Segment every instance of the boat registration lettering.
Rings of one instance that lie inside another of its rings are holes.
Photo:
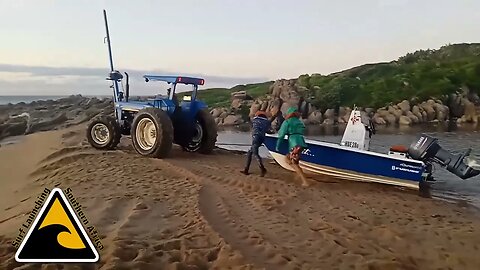
[[[354,148],[358,148],[359,146],[360,145],[356,142],[345,141],[344,144],[345,146]]]

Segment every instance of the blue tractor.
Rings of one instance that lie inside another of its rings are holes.
[[[185,151],[209,154],[213,151],[217,137],[217,127],[213,118],[207,109],[207,105],[201,101],[197,100],[198,86],[204,84],[204,79],[181,76],[169,76],[147,75],[142,76],[146,82],[160,81],[167,83],[171,86],[168,91],[167,97],[153,99],[143,102],[129,100],[129,76],[125,71],[125,87],[121,89],[123,76],[120,72],[114,69],[106,11],[104,10],[104,15],[111,71],[107,79],[111,81],[114,92],[114,116],[105,115],[95,118],[89,123],[86,134],[90,145],[98,149],[114,149],[118,144],[122,135],[130,135],[134,149],[141,155],[150,157],[163,158],[168,156],[174,143],[180,145]],[[177,84],[192,85],[192,91],[190,96],[184,96],[181,102],[177,100],[175,92]]]

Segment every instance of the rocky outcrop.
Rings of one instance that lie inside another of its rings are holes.
[[[229,115],[240,115],[245,117],[230,117],[226,125],[234,125],[253,117],[258,110],[265,111],[270,117],[280,112],[285,116],[287,110],[292,106],[298,108],[303,122],[310,125],[316,125],[320,124],[327,125],[348,123],[352,108],[346,107],[339,107],[337,111],[332,108],[317,108],[306,99],[309,89],[299,86],[296,79],[288,80],[282,79],[274,82],[270,87],[267,95],[253,101],[244,90],[232,93],[231,104],[230,108],[212,110],[212,114],[219,125],[225,125],[225,118]],[[480,104],[480,98],[471,91],[466,94],[454,94],[442,100],[432,99],[423,101],[416,98],[406,100],[377,109],[371,108],[358,108],[377,125],[412,125],[430,122],[442,122],[453,120],[459,123],[470,122],[476,122],[480,120],[476,111],[475,104]],[[319,87],[315,86],[312,91],[322,91]]]
[[[113,114],[113,103],[111,99],[101,99],[84,97],[80,95],[55,100],[35,101],[28,104],[23,103],[3,105],[0,106],[0,139],[10,136],[16,136],[66,127],[86,122],[100,114]]]
[[[409,101],[405,100],[395,105],[388,106],[387,108],[379,108],[373,117],[373,122],[379,125],[387,124],[388,125],[396,125],[394,124],[408,125],[424,123],[434,121],[438,121],[442,122],[449,119],[449,108],[440,101],[431,99],[414,105],[412,105]]]

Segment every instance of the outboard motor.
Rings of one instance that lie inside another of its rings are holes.
[[[470,153],[472,149],[469,149],[462,154],[453,154],[445,150],[437,143],[438,139],[422,134],[420,138],[416,142],[412,143],[408,150],[408,153],[411,158],[422,161],[428,163],[432,161],[437,163],[447,168],[447,170],[461,178],[464,179],[470,178],[480,174],[480,170],[477,170],[467,165],[464,160]]]

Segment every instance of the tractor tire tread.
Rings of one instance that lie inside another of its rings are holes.
[[[133,145],[136,151],[140,154],[144,156],[155,158],[163,158],[167,157],[170,153],[172,149],[173,143],[173,127],[172,122],[170,118],[166,112],[160,109],[151,107],[143,109],[138,112],[133,121],[131,129],[131,136]],[[149,117],[153,121],[155,125],[157,130],[160,130],[160,134],[157,133],[157,138],[160,138],[160,141],[156,141],[152,149],[146,151],[140,148],[136,140],[136,133],[135,131],[139,121],[145,117]]]
[[[120,128],[114,116],[106,115],[102,115],[94,118],[89,124],[87,130],[87,139],[90,145],[97,149],[106,150],[112,150],[116,148],[120,141],[121,137],[121,133]],[[102,123],[106,125],[111,135],[111,140],[105,145],[101,146],[96,143],[91,136],[91,130],[96,123]]]
[[[218,135],[217,126],[213,117],[207,110],[200,110],[198,113],[198,117],[200,122],[203,126],[205,136],[202,139],[202,143],[198,151],[199,153],[204,154],[211,154],[214,150]]]

